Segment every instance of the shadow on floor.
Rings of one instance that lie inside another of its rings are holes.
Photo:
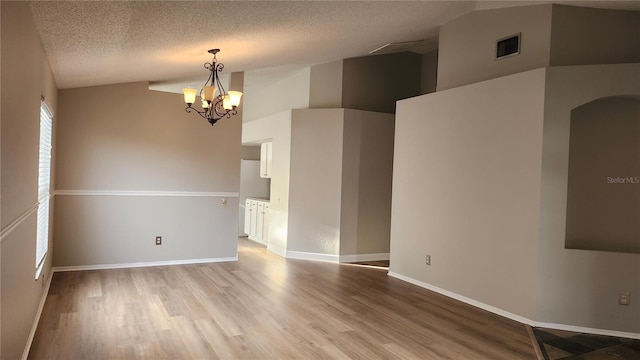
[[[555,360],[559,359],[568,360],[636,360],[640,359],[640,340],[637,340],[607,336],[578,333],[566,331],[541,328],[533,328],[533,331],[542,353],[546,360]]]

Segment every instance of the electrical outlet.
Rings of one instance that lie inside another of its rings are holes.
[[[426,259],[426,265],[431,265],[431,257],[430,255],[426,255],[425,261]]]
[[[223,198],[221,201],[222,205],[227,205],[227,198]]]
[[[620,292],[619,295],[619,304],[622,305],[629,305],[630,297],[630,293],[628,292]]]
[[[155,244],[158,245],[162,245],[162,237],[160,236],[156,236],[155,240]]]

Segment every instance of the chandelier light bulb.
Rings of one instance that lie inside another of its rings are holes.
[[[233,108],[230,101],[230,97],[229,95],[225,95],[223,98],[223,108],[227,110],[232,110]]]
[[[187,103],[190,107],[194,102],[195,104],[195,99],[197,94],[197,90],[192,88],[185,88],[183,89],[184,99],[185,103]]]
[[[229,102],[232,107],[236,107],[239,106],[242,95],[242,92],[236,91],[230,91],[228,92],[229,98]]]
[[[216,90],[217,90],[215,86],[203,86],[202,91],[203,96],[204,94],[204,99],[210,101],[212,101],[215,95]]]

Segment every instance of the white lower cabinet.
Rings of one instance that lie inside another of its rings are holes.
[[[269,218],[268,214],[269,212],[269,202],[255,199],[247,199],[245,205],[245,215],[244,230],[248,235],[249,239],[265,244],[268,242]]]

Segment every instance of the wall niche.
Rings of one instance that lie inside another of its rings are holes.
[[[633,96],[619,96],[598,99],[573,109],[571,113],[565,248],[630,253],[640,253],[640,98]]]

